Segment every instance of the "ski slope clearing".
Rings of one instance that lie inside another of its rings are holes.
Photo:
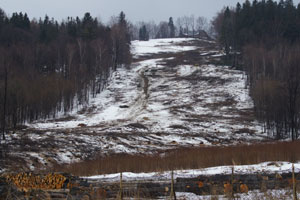
[[[136,41],[132,42],[132,52],[135,59],[130,69],[120,68],[112,74],[108,87],[91,101],[89,105],[78,111],[61,118],[27,124],[29,128],[25,130],[17,131],[8,135],[7,146],[13,146],[14,150],[7,152],[13,159],[29,164],[24,168],[34,169],[51,165],[51,163],[69,163],[99,155],[108,155],[114,153],[143,153],[148,154],[173,148],[212,145],[229,145],[243,143],[250,143],[265,140],[266,136],[262,132],[261,126],[255,119],[252,111],[253,103],[248,94],[248,90],[245,84],[246,78],[244,72],[232,69],[227,66],[218,65],[221,61],[223,53],[214,42],[196,39],[180,38],[182,39],[162,39],[143,42]]]

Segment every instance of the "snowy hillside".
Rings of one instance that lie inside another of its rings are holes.
[[[18,139],[23,139],[29,143],[25,151],[16,145],[17,150],[24,153],[13,155],[25,160],[33,170],[35,166],[44,165],[53,161],[60,163],[68,163],[77,161],[100,153],[104,155],[112,153],[150,153],[160,150],[176,148],[180,146],[223,145],[242,143],[248,143],[262,140],[266,138],[261,133],[261,128],[254,118],[252,110],[253,104],[245,84],[245,73],[225,66],[216,65],[223,54],[214,42],[201,40],[187,39],[161,39],[144,42],[134,41],[132,45],[132,52],[135,59],[130,69],[120,68],[114,73],[108,86],[104,91],[91,101],[89,106],[74,114],[60,119],[39,122],[28,125],[29,129],[11,134],[9,143],[14,145]]]
[[[87,126],[93,126],[101,131],[101,127],[115,131],[130,131],[130,127],[125,125],[129,123],[138,123],[141,125],[136,127],[139,131],[148,132],[166,132],[202,134],[205,135],[214,133],[225,139],[238,139],[258,130],[257,124],[253,121],[241,121],[238,123],[234,120],[239,119],[239,112],[253,108],[252,102],[245,87],[245,78],[244,73],[240,71],[232,70],[225,66],[205,65],[197,65],[197,66],[182,64],[171,68],[167,66],[165,60],[171,60],[175,58],[169,57],[167,58],[149,59],[134,63],[132,69],[118,69],[114,74],[112,80],[107,89],[90,102],[91,112],[75,115],[74,119],[69,121],[45,122],[33,124],[31,126],[38,129],[55,129],[76,128],[80,124],[84,124]],[[198,49],[194,46],[179,46],[178,44],[182,42],[192,42],[192,39],[161,39],[144,42],[133,41],[132,53],[137,57],[154,53],[158,54],[163,52],[174,53],[182,51],[188,51]],[[143,87],[145,80],[149,83],[146,93]],[[212,57],[219,55],[213,51]],[[211,143],[209,141],[201,140],[207,144]],[[199,51],[199,56],[204,54]],[[233,134],[238,131],[240,134]]]

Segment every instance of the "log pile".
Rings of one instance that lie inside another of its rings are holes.
[[[34,189],[40,189],[44,190],[55,189],[63,189],[64,186],[67,179],[63,174],[50,173],[45,175],[38,175],[30,173],[19,173],[17,174],[12,174],[4,175],[4,176],[9,183],[13,183],[17,188],[21,190],[26,191]]]

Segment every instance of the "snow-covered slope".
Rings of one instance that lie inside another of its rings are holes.
[[[258,122],[254,119],[252,110],[253,104],[245,84],[245,73],[225,66],[216,65],[223,54],[213,42],[193,39],[160,39],[145,42],[133,41],[132,50],[135,60],[130,69],[120,68],[112,74],[111,81],[106,89],[95,98],[91,100],[90,105],[82,111],[60,119],[39,122],[28,124],[29,129],[9,135],[9,144],[16,147],[14,156],[21,156],[33,170],[37,163],[43,165],[49,163],[51,158],[60,163],[71,163],[97,154],[124,153],[150,153],[160,150],[175,148],[180,146],[221,145],[233,144],[242,142],[247,143],[264,139]],[[23,145],[28,144],[26,150],[15,143],[24,138]]]
[[[77,114],[73,120],[66,121],[46,122],[32,124],[31,126],[38,129],[64,129],[77,128],[79,124],[83,124],[87,126],[104,127],[114,131],[123,132],[130,131],[130,127],[124,125],[132,123],[138,123],[144,126],[137,126],[137,128],[142,127],[139,131],[148,132],[167,132],[179,134],[187,133],[206,136],[209,134],[218,135],[217,137],[225,139],[235,139],[247,137],[251,133],[259,131],[258,124],[254,121],[244,120],[246,121],[239,120],[241,111],[247,111],[253,107],[252,101],[245,86],[245,74],[241,71],[233,70],[225,66],[217,66],[210,64],[201,65],[201,62],[198,66],[182,64],[172,68],[166,65],[165,61],[175,59],[173,57],[144,60],[133,64],[132,69],[118,69],[113,75],[112,80],[107,89],[91,101],[90,107],[92,108],[89,113]],[[183,42],[192,43],[192,39],[161,39],[144,42],[133,41],[132,53],[137,57],[147,54],[163,52],[176,52],[194,50],[198,48],[194,46],[178,46]],[[147,81],[147,89],[143,86],[145,81]],[[172,140],[177,140],[175,135]],[[205,141],[205,145],[211,142]],[[220,53],[215,51],[216,55]]]
[[[154,39],[147,41],[133,41],[132,44],[132,53],[135,58],[142,56],[154,54],[165,53],[174,53],[184,51],[194,50],[198,48],[194,46],[190,46],[186,45],[191,43],[189,42],[193,42],[193,39],[187,38],[172,38],[170,39]],[[186,46],[178,45],[178,43],[183,43],[184,41]]]

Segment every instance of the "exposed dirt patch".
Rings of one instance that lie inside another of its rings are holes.
[[[247,134],[254,135],[255,133],[255,131],[245,128],[237,130],[234,132],[237,134],[249,133]]]
[[[169,127],[169,128],[174,129],[178,129],[190,131],[188,130],[190,129],[182,125],[172,125],[170,126]]]
[[[126,125],[131,128],[141,129],[148,130],[148,128],[142,124],[138,123],[133,123]]]

